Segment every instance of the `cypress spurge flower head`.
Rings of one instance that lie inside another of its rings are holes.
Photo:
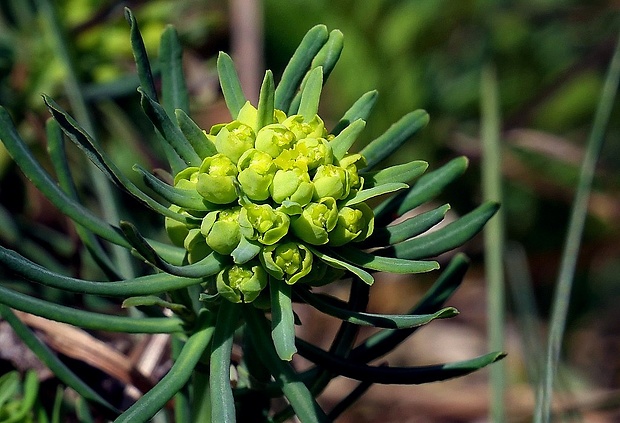
[[[225,299],[234,303],[241,303],[239,302],[249,303],[255,300],[266,286],[268,282],[268,276],[261,264],[258,261],[241,265],[234,265],[221,271],[217,276],[216,283],[218,293]]]

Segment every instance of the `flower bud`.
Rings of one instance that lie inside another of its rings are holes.
[[[174,179],[174,184],[176,188],[182,189],[195,190],[199,172],[199,167],[188,167],[177,174]]]
[[[340,246],[352,241],[361,241],[369,236],[372,232],[374,228],[374,215],[371,209],[364,203],[357,204],[343,207],[339,210],[337,223],[334,229],[329,233],[329,245],[336,246]]]
[[[249,303],[258,297],[261,291],[266,287],[268,280],[268,275],[261,265],[255,264],[247,263],[242,265],[234,265],[221,271],[216,278],[216,285],[218,293],[227,300],[236,303],[244,302]]]
[[[363,182],[363,178],[359,177],[358,170],[359,168],[363,168],[366,164],[364,157],[360,154],[352,154],[346,156],[339,161],[339,166],[346,170],[348,175],[349,183],[350,190],[358,190],[362,188]]]
[[[295,134],[296,139],[300,140],[307,137],[314,138],[325,137],[327,134],[322,119],[317,115],[313,116],[315,117],[306,123],[302,115],[292,115],[285,119],[282,124]]]
[[[270,190],[271,196],[276,203],[280,204],[287,200],[298,203],[299,205],[304,206],[308,204],[312,198],[314,191],[314,187],[307,172],[299,168],[293,168],[289,170],[278,170],[275,174]]]
[[[203,160],[197,179],[196,189],[198,193],[208,201],[217,204],[227,204],[232,202],[238,198],[235,183],[235,177],[237,174],[237,169],[231,159],[222,154],[217,154]]]
[[[337,200],[346,198],[349,193],[349,187],[348,174],[344,168],[334,165],[328,164],[326,165],[321,165],[317,170],[313,179],[313,183],[315,188],[314,197],[315,200],[326,197],[332,197]]]
[[[304,245],[292,242],[288,242],[283,244],[267,246],[262,251],[260,257],[261,262],[266,270],[277,279],[284,280],[289,284],[293,284],[309,273],[312,267],[313,257],[311,252]]]
[[[241,234],[250,240],[256,240],[265,245],[270,245],[274,244],[287,234],[290,222],[289,217],[281,211],[275,210],[268,204],[258,205],[251,203],[242,207],[239,216],[239,222],[241,230]]]
[[[194,228],[189,230],[187,235],[184,241],[184,246],[188,253],[188,262],[191,264],[197,262],[205,257],[212,252],[211,248],[207,244],[204,237],[201,233],[200,229]]]
[[[295,217],[291,225],[296,236],[310,244],[317,245],[325,244],[329,241],[328,234],[335,226],[338,219],[338,210],[334,198],[330,197],[321,198],[318,203],[311,203],[307,205],[299,216]]]
[[[266,200],[269,196],[269,191],[276,169],[271,156],[265,152],[254,149],[249,149],[240,158],[238,164],[239,173],[237,177],[243,192],[249,199],[259,201]]]
[[[303,162],[307,166],[308,170],[313,170],[324,164],[331,164],[333,161],[333,155],[331,147],[325,138],[309,138],[300,139],[295,145],[294,150],[298,156],[295,160]]]
[[[218,211],[208,213],[203,219],[200,230],[202,234],[206,239],[207,245],[215,251],[223,255],[230,255],[240,242],[241,236],[238,220],[239,217],[240,207],[233,207],[235,208]]]
[[[215,139],[215,145],[218,152],[229,158],[232,162],[236,164],[238,160],[245,151],[254,147],[255,135],[251,127],[238,121],[234,121],[221,128]]]
[[[184,247],[184,241],[187,236],[189,232],[189,229],[185,223],[176,220],[169,217],[165,217],[164,222],[166,232],[173,244],[180,247]],[[178,206],[173,204],[168,208],[174,212],[181,213],[184,211]]]
[[[296,140],[295,134],[283,125],[281,124],[270,124],[259,130],[256,136],[255,148],[269,154],[272,158],[276,158],[283,150],[292,148]]]

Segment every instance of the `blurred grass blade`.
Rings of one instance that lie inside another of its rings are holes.
[[[359,152],[366,158],[366,166],[364,170],[370,170],[390,155],[413,135],[426,126],[429,120],[429,116],[427,112],[423,110],[417,110],[407,114],[394,124],[383,134],[371,142]]]
[[[462,254],[457,254],[450,262],[440,276],[423,297],[416,306],[409,310],[408,314],[427,314],[434,313],[440,309],[461,284],[466,271],[469,265],[469,260]],[[368,362],[385,355],[410,336],[417,328],[401,330],[383,330],[371,336],[364,341],[349,354],[349,358],[354,361],[361,362]]]
[[[226,301],[222,301],[220,308],[217,314],[217,319],[213,336],[212,349],[210,357],[210,377],[209,379],[213,422],[230,423],[236,421],[235,412],[235,404],[231,387],[230,371],[231,355],[234,334],[238,324],[240,312],[240,305]]]
[[[335,373],[355,380],[383,384],[399,384],[408,385],[428,383],[445,380],[466,375],[504,358],[506,354],[494,352],[473,359],[436,365],[412,367],[399,367],[373,366],[357,363],[352,360],[331,354],[305,341],[298,339],[300,354],[311,361],[326,368]]]
[[[151,68],[145,46],[135,17],[129,8],[125,8],[125,17],[130,26],[130,40],[133,53],[141,86],[146,93],[152,98],[157,99],[157,94]]]
[[[389,182],[384,184],[375,186],[367,189],[363,189],[359,191],[351,198],[347,199],[343,202],[343,206],[349,206],[361,203],[366,201],[372,198],[404,189],[408,188],[407,184],[399,182]]]
[[[119,413],[119,411],[84,382],[67,367],[45,344],[41,342],[31,330],[5,305],[0,305],[0,314],[4,320],[8,322],[15,332],[28,347],[53,373],[60,381],[70,387],[83,397],[91,401],[101,404],[109,410],[115,413]]]
[[[141,105],[145,113],[156,128],[159,133],[174,151],[174,153],[187,165],[181,168],[183,169],[188,166],[199,166],[203,162],[198,155],[177,125],[173,123],[170,117],[164,109],[154,98],[150,96],[140,88],[137,90],[142,94]],[[173,161],[179,166],[183,166],[178,163],[177,157],[167,158]]]
[[[62,131],[56,120],[52,119],[48,119],[46,126],[47,143],[49,156],[59,181],[59,185],[64,192],[78,202],[78,193],[72,178],[69,168],[64,148],[64,140]],[[112,262],[92,232],[79,225],[75,225],[75,229],[82,242],[100,268],[112,279],[122,279]]]
[[[450,208],[450,204],[446,204],[435,209],[425,212],[393,225],[384,227],[376,228],[371,236],[361,244],[364,246],[384,246],[396,244],[421,234],[425,232],[442,221]]]
[[[177,122],[182,132],[193,148],[200,157],[203,158],[211,156],[217,153],[214,143],[208,139],[202,129],[181,109],[176,109],[175,112]]]
[[[94,233],[115,244],[126,247],[130,247],[122,235],[119,229],[102,220],[64,192],[36,160],[17,132],[7,111],[0,105],[0,139],[12,157],[22,170],[28,179],[64,214],[79,224],[85,227]]]
[[[203,312],[199,315],[199,319],[193,333],[188,339],[168,373],[150,390],[113,422],[118,423],[146,423],[178,392],[183,388],[194,372],[195,368],[212,338],[214,330],[214,320],[210,313]]]
[[[122,297],[144,295],[151,295],[183,288],[201,283],[206,277],[216,274],[224,266],[222,257],[213,253],[203,260],[201,270],[205,273],[199,277],[182,277],[161,273],[143,276],[111,282],[88,281],[54,273],[43,267],[28,260],[12,250],[0,246],[0,261],[5,269],[15,273],[29,281],[71,292],[87,294]]]
[[[139,232],[135,226],[129,222],[121,221],[120,226],[126,238],[132,247],[149,263],[161,270],[173,275],[192,278],[199,278],[213,271],[213,257],[222,257],[215,253],[206,257],[199,261],[188,265],[177,266],[169,263],[160,256],[157,252]]]
[[[408,191],[384,202],[374,209],[377,225],[380,226],[378,222],[385,223],[393,219],[392,213],[399,216],[431,200],[441,193],[445,187],[462,175],[468,167],[468,159],[465,157],[458,157],[450,161],[441,167],[426,174],[420,177]]]
[[[275,91],[275,107],[281,110],[288,111],[292,100],[306,72],[309,68],[314,58],[327,41],[329,37],[328,31],[325,25],[316,25],[307,32],[289,61],[283,72],[281,79]]]
[[[187,217],[173,211],[156,201],[145,193],[139,188],[125,175],[116,166],[103,151],[92,137],[65,111],[51,98],[44,96],[45,103],[53,116],[70,140],[83,151],[86,156],[113,182],[120,188],[124,190],[133,197],[151,209],[163,215],[182,222],[189,222]]]
[[[247,101],[242,89],[240,81],[232,59],[229,55],[223,52],[220,52],[217,60],[217,68],[220,84],[225,101],[233,119],[236,119],[241,109],[246,102]]]
[[[348,247],[330,249],[330,253],[337,257],[357,266],[367,269],[400,274],[411,274],[428,272],[439,269],[439,264],[435,261],[410,260],[397,258],[377,256],[377,255]]]
[[[318,258],[335,267],[345,269],[352,273],[356,276],[360,278],[365,284],[371,285],[374,283],[374,279],[371,274],[364,270],[356,266],[350,264],[342,260],[329,256],[318,250],[309,246],[307,246],[314,255],[318,257]]]
[[[500,135],[500,109],[497,77],[494,69],[490,64],[483,68],[481,79],[481,127],[482,161],[481,165],[483,200],[487,202],[491,201],[502,202],[502,185]],[[484,242],[484,256],[487,298],[487,318],[488,344],[490,350],[500,351],[504,350],[505,315],[504,256],[504,228],[503,213],[499,209],[497,214],[489,221],[483,230]],[[490,401],[489,420],[495,422],[505,421],[506,415],[505,407],[506,379],[506,373],[504,363],[499,363],[490,369]]]
[[[274,122],[274,112],[275,90],[275,84],[271,70],[267,70],[260,90],[257,117],[257,128],[259,129]]]
[[[135,318],[90,312],[60,305],[25,295],[0,285],[0,303],[21,311],[49,319],[88,329],[132,333],[167,333],[180,332],[184,330],[182,321],[176,317],[153,318]]]
[[[310,71],[307,82],[303,88],[298,112],[296,113],[303,117],[304,121],[308,122],[312,120],[318,112],[318,109],[323,82],[323,71],[321,67],[317,67]]]
[[[455,221],[449,224],[444,227],[425,235],[407,240],[397,244],[387,249],[396,257],[416,260],[435,256],[451,250],[463,244],[479,233],[489,219],[496,213],[499,208],[499,204],[492,202],[487,202]]]
[[[363,119],[359,119],[348,126],[333,139],[329,142],[332,149],[333,155],[336,160],[341,160],[348,152],[351,147],[365,127],[366,123]]]
[[[247,333],[253,343],[260,358],[276,380],[281,386],[283,392],[301,422],[331,423],[330,421],[317,403],[315,398],[289,363],[280,359],[274,347],[269,334],[268,324],[262,311],[251,305],[244,307],[246,325],[248,329]]]
[[[291,296],[291,286],[282,281],[270,278],[270,290],[272,317],[272,324],[271,335],[278,357],[282,360],[291,361],[293,356],[297,351],[295,344],[295,330]]]
[[[168,115],[172,119],[175,115],[175,109],[180,109],[187,113],[189,112],[189,98],[184,76],[182,62],[182,49],[176,29],[172,26],[168,25],[161,36],[160,45],[159,60],[161,67],[162,103]]]
[[[562,256],[556,289],[554,296],[550,324],[544,380],[537,399],[535,417],[536,422],[548,422],[550,418],[554,376],[558,365],[570,299],[573,279],[588,207],[588,203],[597,160],[604,141],[604,137],[614,104],[620,78],[620,39],[619,37],[608,71],[597,108],[582,164]]]
[[[167,201],[188,210],[209,210],[212,208],[195,190],[181,189],[171,186],[154,176],[147,170],[136,164],[132,168],[142,175],[144,183],[155,192]]]
[[[375,89],[364,94],[350,107],[332,130],[330,134],[337,135],[353,122],[360,119],[367,121],[374,106],[377,100],[378,93]]]
[[[332,30],[329,34],[328,40],[321,48],[312,61],[309,69],[314,69],[321,66],[323,70],[323,85],[331,73],[337,62],[340,57],[344,44],[344,37],[341,31],[337,30]],[[308,79],[309,73],[306,73],[301,83],[301,91],[297,92],[289,108],[289,115],[298,112],[301,99],[301,93],[303,90]]]
[[[364,177],[364,187],[369,188],[390,182],[398,182],[407,183],[423,174],[428,167],[428,163],[420,160],[416,160],[410,162],[385,168],[379,171],[371,172],[361,172],[359,176]]]
[[[343,303],[335,298],[324,295],[314,294],[303,289],[300,289],[295,291],[303,301],[320,311],[326,314],[355,325],[369,326],[379,328],[404,329],[422,326],[427,324],[436,319],[450,318],[457,315],[458,311],[450,306],[432,314],[418,315],[402,315],[380,314],[353,311],[346,309],[346,303]]]

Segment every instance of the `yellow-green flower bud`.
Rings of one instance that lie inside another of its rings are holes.
[[[314,187],[307,172],[299,168],[293,168],[289,170],[278,170],[275,174],[270,190],[272,198],[276,203],[280,204],[285,201],[290,201],[295,202],[302,206],[307,205],[312,199],[314,192]]]
[[[188,262],[191,264],[197,262],[205,257],[212,252],[211,248],[207,244],[205,239],[200,230],[200,229],[195,228],[188,230],[188,234],[184,241],[184,246],[188,253]]]
[[[184,247],[184,242],[189,232],[189,229],[186,224],[178,221],[169,217],[165,217],[164,223],[166,231],[169,237],[173,244],[180,247]],[[183,209],[176,205],[172,205],[168,208],[171,210],[178,213],[182,213]]]
[[[338,209],[336,205],[336,201],[331,197],[325,197],[316,202],[308,204],[303,210],[301,215],[295,217],[291,225],[293,231],[295,235],[304,241],[314,245],[320,245],[325,244],[329,241],[328,234],[336,225],[338,218]]]
[[[306,122],[301,115],[291,115],[281,123],[294,133],[297,140],[300,140],[304,138],[318,138],[327,136],[327,131],[325,130],[324,123],[320,117],[316,114],[310,121]]]
[[[249,199],[259,201],[266,200],[269,196],[269,189],[273,180],[276,168],[271,156],[265,152],[254,149],[248,149],[240,158],[238,164],[239,173],[237,177],[243,192]]]
[[[306,138],[298,140],[295,146],[294,150],[298,157],[295,159],[299,162],[303,162],[307,166],[308,170],[313,170],[324,164],[331,164],[333,161],[333,155],[331,147],[325,138]]]
[[[188,167],[177,174],[174,179],[174,184],[176,188],[182,189],[195,190],[198,178],[199,171],[199,167]]]
[[[268,281],[268,275],[261,265],[247,263],[242,265],[235,265],[225,269],[218,274],[216,278],[216,285],[218,293],[227,300],[236,303],[249,303],[255,300],[266,286]]]
[[[334,165],[329,164],[325,165],[321,165],[317,170],[313,179],[313,183],[315,188],[314,197],[315,200],[326,197],[332,197],[337,200],[343,199],[347,197],[349,193],[349,187],[348,174],[344,168]]]
[[[227,204],[232,202],[238,198],[235,183],[235,177],[237,174],[237,168],[230,158],[222,154],[217,154],[203,160],[197,179],[196,189],[198,193],[208,201],[217,204]]]
[[[295,134],[283,125],[281,124],[270,124],[259,130],[256,136],[255,144],[255,148],[269,154],[272,158],[276,158],[283,150],[292,148],[296,140]]]
[[[357,204],[343,207],[339,210],[337,223],[334,229],[329,233],[329,245],[336,246],[340,246],[352,241],[361,241],[369,236],[372,232],[374,228],[374,215],[371,209],[364,203]]]
[[[215,251],[224,255],[230,255],[233,250],[238,246],[241,236],[238,219],[240,212],[240,206],[235,208],[211,212],[206,215],[203,219],[200,230],[202,234],[206,239],[207,245]]]
[[[226,156],[236,164],[243,153],[249,149],[254,147],[255,135],[251,127],[238,121],[233,121],[222,128],[218,133],[215,139],[215,145],[218,152]]]
[[[339,161],[339,166],[343,168],[347,171],[348,175],[349,184],[350,190],[358,190],[362,188],[363,182],[363,178],[360,177],[358,173],[359,168],[363,168],[366,164],[364,157],[360,154],[352,154],[346,156]]]
[[[288,149],[282,151],[273,161],[277,168],[283,170],[289,170],[297,168],[305,172],[308,172],[307,160],[303,157],[299,155],[295,149]]]
[[[270,245],[274,244],[287,234],[289,227],[290,221],[288,216],[279,210],[275,210],[268,204],[259,205],[253,204],[243,205],[240,212],[239,221],[242,236],[250,240],[256,240],[265,245]]]
[[[261,251],[260,259],[266,271],[277,279],[284,280],[289,284],[293,284],[309,273],[312,267],[313,257],[311,252],[304,245],[292,242],[288,242],[283,244],[268,246]]]

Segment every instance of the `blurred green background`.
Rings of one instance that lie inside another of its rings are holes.
[[[39,13],[41,4],[50,1],[64,30],[74,71],[94,119],[97,135],[122,168],[140,182],[130,168],[135,161],[152,168],[163,165],[147,144],[153,133],[139,109],[135,91],[137,86],[123,6],[130,6],[135,12],[150,55],[156,58],[160,34],[167,23],[175,25],[184,44],[186,77],[192,96],[192,116],[206,127],[229,118],[216,81],[215,58],[220,49],[237,53],[242,47],[259,49],[258,59],[243,62],[238,70],[242,77],[270,67],[277,78],[305,32],[319,22],[345,33],[345,49],[324,90],[321,108],[329,128],[359,96],[376,88],[380,97],[359,143],[360,148],[409,111],[422,107],[430,113],[431,123],[392,158],[397,163],[417,158],[429,161],[431,171],[459,154],[470,157],[470,170],[436,200],[451,203],[454,214],[464,214],[481,202],[480,151],[480,83],[483,66],[493,66],[497,72],[502,120],[501,144],[504,197],[502,203],[511,262],[507,282],[518,281],[510,292],[507,328],[509,414],[513,420],[527,421],[533,403],[531,366],[539,363],[544,330],[580,163],[618,31],[618,3],[610,0],[580,1],[554,0],[493,1],[487,0],[259,1],[156,0],[152,1],[41,0],[7,0],[0,2],[0,102],[10,110],[22,134],[45,162],[44,122],[48,115],[39,95],[44,92],[64,103],[72,96],[66,85],[69,71],[50,32],[49,18]],[[561,406],[575,407],[584,421],[617,421],[620,383],[620,311],[620,242],[620,110],[616,106],[609,125],[594,184],[570,310],[560,389],[567,392]],[[0,149],[0,242],[47,266],[87,277],[97,276],[66,220],[29,186],[4,151]],[[485,417],[487,396],[468,400],[467,383],[486,389],[484,373],[445,388],[376,388],[341,421],[393,421],[376,411],[395,402],[407,416],[408,404],[414,404],[421,421],[472,421]],[[465,248],[474,261],[467,282],[454,301],[462,313],[456,326],[437,324],[437,330],[427,329],[429,342],[439,336],[435,357],[420,345],[393,359],[433,363],[450,353],[467,355],[470,349],[486,351],[482,238],[478,237]],[[399,311],[422,291],[406,280],[386,279],[370,307]],[[75,173],[84,201],[94,203],[88,172]],[[141,214],[142,227],[156,236],[161,234],[161,222]],[[537,310],[534,327],[523,328],[524,314]],[[72,160],[78,167],[86,159],[71,149]],[[259,88],[245,86],[247,95]],[[255,37],[239,37],[253,30]],[[128,207],[123,214],[139,213]]]

